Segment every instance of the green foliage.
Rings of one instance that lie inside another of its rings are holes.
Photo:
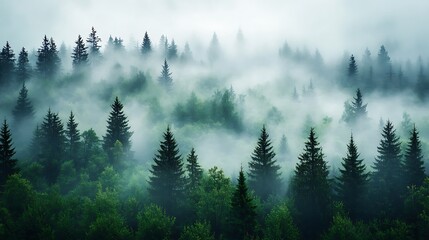
[[[82,167],[80,154],[81,141],[80,138],[81,138],[80,133],[78,129],[78,124],[75,120],[73,112],[71,112],[67,123],[67,127],[65,131],[66,139],[66,153],[67,159],[72,161],[76,169],[80,169]]]
[[[12,114],[13,114],[15,124],[19,124],[26,120],[31,120],[34,114],[33,106],[29,99],[28,98],[28,91],[26,87],[24,82],[18,96],[17,102],[14,109],[13,110]]]
[[[179,240],[215,240],[215,236],[211,233],[210,226],[208,223],[204,222],[197,222],[190,226],[185,226],[182,233],[181,234]]]
[[[267,216],[265,222],[264,235],[263,239],[268,240],[295,240],[299,239],[299,232],[293,221],[291,214],[288,207],[285,203],[281,203],[273,208]]]
[[[57,47],[53,39],[48,40],[47,36],[45,35],[42,42],[42,46],[38,49],[37,60],[36,64],[37,70],[38,73],[41,78],[44,79],[48,78],[49,79],[55,76],[58,72],[60,68],[60,59],[58,55],[58,52]]]
[[[198,162],[198,155],[195,154],[195,150],[193,147],[187,157],[187,163],[186,167],[188,175],[187,189],[189,193],[196,189],[199,185],[203,175],[203,171],[201,167]]]
[[[15,70],[15,55],[8,41],[7,41],[5,46],[2,49],[0,53],[0,86],[6,86],[10,84],[11,83],[11,79]]]
[[[18,173],[19,169],[17,166],[17,161],[14,157],[15,153],[15,149],[13,146],[11,134],[6,120],[5,119],[0,130],[0,188],[6,182],[7,178],[13,174]]]
[[[158,206],[152,204],[144,208],[143,212],[139,213],[138,217],[138,230],[136,233],[137,239],[154,240],[164,240],[171,239],[172,231],[175,222],[175,218],[167,216],[164,210],[163,210]]]
[[[22,215],[26,209],[29,204],[34,200],[35,193],[29,181],[23,178],[18,174],[14,174],[9,177],[4,186],[2,196],[1,194],[2,201],[4,205],[8,210],[8,211],[12,216],[17,217]]]
[[[171,76],[172,74],[170,71],[169,66],[166,59],[165,58],[162,68],[161,74],[158,79],[159,84],[165,88],[167,90],[171,90],[173,82],[173,80]]]
[[[410,133],[410,136],[406,151],[405,153],[404,170],[406,185],[411,187],[411,185],[420,186],[425,178],[426,177],[425,172],[424,164],[419,134],[417,130],[414,125],[414,127]]]
[[[72,56],[73,60],[73,67],[75,71],[79,71],[84,69],[87,66],[88,62],[88,58],[87,47],[85,46],[83,38],[79,34],[78,38],[75,43],[76,45],[73,50]]]
[[[30,78],[31,74],[31,67],[29,63],[28,55],[28,51],[23,47],[20,52],[19,55],[16,68],[16,73],[18,82],[24,84],[27,79]]]

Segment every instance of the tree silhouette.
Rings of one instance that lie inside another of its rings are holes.
[[[414,125],[411,132],[408,144],[406,150],[405,155],[404,168],[404,172],[407,186],[411,186],[413,185],[418,187],[422,185],[425,178],[426,177],[422,152],[420,139],[419,138],[419,133]]]
[[[19,172],[19,168],[17,166],[17,160],[13,158],[15,154],[15,150],[13,147],[12,139],[10,131],[6,120],[4,120],[0,132],[0,186],[3,186],[6,182],[7,178],[13,174]]]

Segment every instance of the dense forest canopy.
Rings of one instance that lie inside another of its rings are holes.
[[[333,32],[340,40],[330,41],[328,35],[314,40],[320,29],[304,34],[288,25],[282,30],[270,24],[271,33],[261,26],[270,22],[265,20],[253,28],[246,23],[220,28],[233,16],[228,12],[208,30],[210,22],[203,29],[184,14],[190,10],[184,6],[177,6],[176,11],[168,10],[172,17],[180,15],[189,26],[161,27],[166,20],[136,29],[131,39],[115,25],[87,26],[72,37],[62,31],[53,31],[55,24],[36,33],[28,28],[27,40],[7,26],[0,38],[0,105],[0,239],[346,239],[426,239],[429,235],[429,115],[427,111],[429,100],[429,51],[419,48],[422,36],[409,29],[403,29],[417,38],[414,42],[394,34],[386,26],[386,35],[382,37],[375,33],[365,41],[344,43],[347,38],[339,37],[342,27]],[[0,3],[12,11],[2,17],[8,20],[17,10],[12,3]],[[194,1],[197,17],[209,6]],[[353,4],[339,6],[339,10],[350,13],[352,23],[358,18],[348,10]],[[142,20],[160,11],[166,3],[161,3]],[[301,24],[312,24],[321,14],[317,14]],[[250,7],[243,12],[243,18],[257,11]],[[278,13],[269,3],[260,9]],[[373,17],[379,22],[391,16],[383,11],[384,16]],[[299,10],[305,6],[288,3],[291,9]],[[219,1],[213,8],[227,5],[226,1]],[[59,15],[66,8],[54,5]],[[72,14],[79,4],[68,7]],[[94,8],[89,0],[85,9]],[[402,19],[408,15],[402,12],[397,18]],[[323,24],[331,23],[333,19],[324,19]],[[391,9],[399,8],[401,4],[393,4]]]

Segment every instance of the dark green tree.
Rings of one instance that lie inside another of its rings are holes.
[[[367,104],[363,104],[363,97],[361,92],[359,88],[356,91],[356,97],[354,97],[352,103],[351,101],[351,105],[348,101],[346,102],[345,103],[345,109],[342,117],[343,121],[350,124],[354,124],[362,120],[368,119],[367,118],[367,109],[366,111]]]
[[[116,141],[118,141],[122,144],[124,152],[127,154],[131,147],[131,143],[130,139],[132,134],[130,131],[130,127],[128,124],[128,120],[124,113],[123,108],[123,104],[119,100],[117,96],[114,102],[111,106],[112,110],[111,111],[109,117],[107,121],[107,129],[106,134],[103,138],[103,148],[108,155],[110,163],[115,167],[119,167],[122,163],[114,163],[113,149]]]
[[[354,220],[358,218],[362,212],[364,199],[364,194],[366,193],[366,189],[368,180],[368,173],[365,172],[366,168],[364,164],[362,159],[359,159],[359,155],[357,147],[353,139],[353,136],[351,136],[349,144],[347,146],[347,155],[343,158],[342,167],[339,171],[341,176],[337,177],[338,183],[338,193],[339,199],[343,202],[345,209],[349,214],[350,218]]]
[[[41,131],[40,148],[42,149],[41,154],[41,162],[44,168],[45,173],[45,177],[48,183],[52,184],[56,182],[60,171],[61,165],[63,163],[65,150],[65,142],[66,140],[64,132],[63,125],[61,121],[56,113],[52,113],[50,108],[47,113],[41,126]]]
[[[156,205],[152,204],[145,207],[143,211],[139,213],[137,217],[138,219],[138,229],[136,235],[138,239],[156,240],[165,239],[171,239],[172,234],[175,221],[175,217],[168,216],[166,212],[160,207]]]
[[[328,177],[329,173],[327,164],[324,159],[324,155],[315,134],[314,128],[311,128],[308,139],[305,143],[304,151],[298,157],[299,162],[296,164],[295,175],[292,184],[292,196],[294,200],[294,206],[297,212],[297,223],[301,230],[304,239],[315,239],[328,225],[331,218],[331,191]]]
[[[28,54],[28,53],[23,46],[20,52],[18,58],[16,70],[17,80],[21,83],[25,82],[30,77],[31,73],[31,67],[29,63]]]
[[[66,152],[67,160],[71,160],[73,162],[76,169],[80,169],[81,167],[80,156],[79,156],[81,144],[81,138],[80,133],[78,129],[78,124],[75,120],[75,118],[73,112],[71,112],[67,123],[67,127],[65,132],[66,136]]]
[[[41,146],[40,145],[42,141],[42,131],[40,126],[38,125],[36,125],[36,127],[33,133],[32,139],[28,150],[28,154],[30,158],[31,159],[36,162],[41,160],[42,152]]]
[[[28,91],[25,85],[25,83],[23,83],[14,109],[13,110],[12,114],[13,114],[15,124],[19,124],[24,121],[26,120],[30,120],[34,115],[34,110],[32,104],[28,98]]]
[[[349,62],[348,69],[348,77],[353,80],[356,80],[357,75],[358,71],[358,68],[354,55],[351,55]]]
[[[75,43],[76,43],[76,45],[73,50],[72,56],[73,60],[73,67],[75,71],[78,71],[83,69],[88,63],[88,58],[87,47],[85,46],[83,38],[82,39],[81,35],[78,35],[78,38]]]
[[[274,159],[276,155],[274,151],[272,146],[271,141],[264,125],[261,131],[261,133],[256,146],[251,156],[251,160],[249,163],[249,170],[248,174],[249,178],[249,185],[262,200],[266,200],[271,195],[278,193],[281,183],[280,174],[279,172],[280,168],[277,163],[276,159]]]
[[[149,55],[152,51],[151,41],[149,37],[147,32],[145,32],[145,33],[141,47],[141,53],[145,56]]]
[[[0,132],[0,186],[3,186],[6,182],[7,178],[13,174],[18,173],[19,169],[17,166],[17,161],[14,157],[15,153],[15,148],[13,147],[12,138],[7,122],[4,119]]]
[[[46,35],[45,35],[42,42],[42,46],[38,49],[37,61],[36,63],[37,71],[40,77],[45,78],[51,78],[57,74],[60,68],[60,59],[58,55],[58,52],[57,47],[52,37],[49,41]]]
[[[168,51],[167,58],[170,60],[176,60],[178,56],[178,52],[176,42],[175,44],[174,38],[171,43],[168,47]]]
[[[403,168],[401,160],[401,153],[399,137],[397,137],[392,123],[388,120],[382,131],[382,137],[380,144],[377,148],[378,156],[375,158],[374,169],[372,176],[372,194],[374,194],[373,198],[375,205],[375,210],[379,215],[392,218],[400,216],[402,205],[402,199],[405,189],[405,185],[403,179]]]
[[[172,73],[170,71],[169,66],[166,59],[165,61],[164,59],[164,65],[163,63],[161,74],[158,79],[159,83],[168,90],[171,89],[173,81],[172,76],[171,78]]]
[[[230,217],[231,221],[230,225],[231,229],[231,236],[235,239],[244,239],[247,237],[250,239],[255,234],[256,222],[256,206],[253,201],[253,199],[250,195],[246,184],[246,180],[242,168],[240,171],[237,185],[232,197],[231,204],[231,215]]]
[[[419,133],[414,125],[414,127],[411,132],[408,144],[406,149],[404,163],[404,171],[406,183],[407,186],[411,186],[413,185],[418,187],[421,186],[426,176],[425,171],[423,157],[422,153],[421,144],[419,137]]]
[[[88,44],[89,55],[88,56],[91,61],[94,62],[98,61],[101,56],[100,47],[102,47],[98,44],[101,42],[101,38],[97,35],[97,32],[94,27],[92,27],[91,32],[89,35],[89,36],[86,41]]]
[[[195,150],[196,149],[192,148],[190,153],[188,154],[186,167],[188,174],[188,183],[187,189],[191,191],[196,189],[199,185],[200,182],[202,178],[203,171],[199,163],[198,162],[198,155],[195,154]]]
[[[183,164],[176,141],[171,131],[169,125],[163,136],[164,140],[160,142],[160,147],[154,158],[154,162],[151,167],[151,175],[149,179],[149,192],[153,201],[163,208],[165,208],[168,214],[174,214],[178,209],[178,202],[183,198],[185,187],[185,172],[183,169]]]
[[[15,70],[15,55],[8,41],[6,44],[2,49],[0,53],[0,85],[4,85],[8,84],[12,82],[12,78]]]
[[[263,240],[295,240],[299,239],[299,232],[293,221],[293,219],[287,204],[282,203],[277,205],[270,211],[265,220],[264,236]]]

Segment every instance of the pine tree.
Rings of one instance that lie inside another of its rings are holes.
[[[354,124],[358,122],[367,118],[367,109],[366,111],[367,104],[363,104],[363,97],[361,92],[359,88],[356,91],[356,97],[354,97],[352,102],[351,103],[347,102],[345,104],[345,110],[343,114],[342,119],[346,122],[350,124]]]
[[[176,141],[168,126],[167,129],[163,136],[164,140],[160,142],[160,147],[154,158],[154,162],[151,167],[150,171],[152,175],[149,179],[149,192],[151,197],[154,202],[163,208],[165,208],[168,214],[174,214],[178,209],[178,201],[183,198],[185,187],[185,173],[183,169],[183,164]]]
[[[38,50],[37,60],[36,65],[38,74],[43,78],[52,78],[59,71],[60,65],[60,59],[58,55],[58,51],[55,43],[53,39],[48,40],[47,36],[45,35],[42,42],[42,45]]]
[[[340,199],[343,203],[345,208],[348,212],[351,219],[357,219],[362,211],[363,207],[363,200],[368,179],[368,173],[365,172],[366,168],[364,164],[362,159],[359,159],[359,155],[357,147],[354,142],[352,135],[349,143],[347,146],[347,155],[343,159],[342,165],[343,169],[340,169],[340,176],[337,178],[338,182],[338,195]]]
[[[189,190],[193,190],[197,188],[202,178],[203,171],[201,167],[198,162],[198,157],[195,153],[195,149],[193,147],[187,157],[187,163],[186,167],[188,174],[188,183],[187,189]]]
[[[16,73],[17,75],[17,80],[21,83],[25,82],[28,78],[29,79],[31,72],[31,68],[29,63],[28,54],[24,47],[20,51],[17,63]]]
[[[231,234],[234,239],[251,239],[255,232],[256,222],[256,207],[251,196],[250,195],[247,188],[246,181],[242,168],[241,169],[239,175],[238,182],[235,190],[232,197],[231,204]]]
[[[351,79],[355,80],[356,76],[357,76],[358,70],[357,63],[356,63],[354,55],[351,55],[349,62],[348,69],[348,77]]]
[[[13,110],[12,114],[13,114],[15,124],[20,124],[22,121],[31,119],[34,115],[34,112],[33,107],[29,99],[28,98],[28,91],[25,85],[25,83],[23,83],[14,109]]]
[[[324,159],[324,155],[315,135],[314,128],[311,128],[307,142],[305,144],[304,152],[299,155],[299,161],[296,166],[294,180],[293,178],[292,193],[294,199],[294,203],[297,213],[297,221],[302,231],[304,239],[315,239],[327,226],[330,220],[331,192],[330,186],[328,178],[329,173],[327,164]]]
[[[113,49],[118,52],[121,51],[123,51],[125,48],[123,44],[123,39],[119,37],[120,38],[116,37],[115,37],[113,41]]]
[[[58,54],[59,52],[57,48],[56,44],[52,37],[51,37],[49,41],[49,55],[50,65],[49,72],[49,76],[54,76],[59,72],[60,68],[61,61]]]
[[[262,200],[266,200],[269,196],[278,192],[281,183],[279,170],[281,169],[274,158],[276,155],[271,144],[271,140],[269,139],[269,135],[266,131],[265,125],[262,127],[261,133],[256,146],[251,156],[251,160],[249,163],[249,185]]]
[[[97,32],[94,27],[92,27],[91,32],[89,35],[89,36],[86,41],[88,43],[89,55],[89,59],[93,62],[97,62],[101,56],[100,49],[101,46],[98,44],[101,42],[101,38],[97,35]]]
[[[63,125],[61,121],[56,113],[52,113],[50,108],[47,113],[41,126],[41,140],[40,138],[41,158],[42,164],[44,168],[46,180],[50,185],[56,182],[60,171],[61,165],[64,159],[65,147],[65,141],[66,141],[64,133]]]
[[[87,47],[85,46],[83,38],[82,39],[81,35],[78,35],[78,38],[75,43],[77,44],[73,50],[72,56],[73,60],[73,67],[75,71],[77,71],[81,70],[86,66],[88,62],[88,58]]]
[[[81,168],[80,155],[79,157],[81,143],[81,139],[80,133],[78,129],[78,124],[75,120],[75,118],[73,112],[71,112],[67,123],[67,127],[65,132],[66,136],[66,151],[68,159],[74,162],[76,170]]]
[[[113,148],[116,141],[119,141],[123,146],[124,153],[128,153],[131,147],[131,143],[130,139],[132,134],[130,131],[130,126],[128,125],[128,121],[123,111],[123,104],[119,100],[117,96],[114,102],[111,106],[112,110],[111,111],[109,117],[107,121],[107,129],[106,134],[103,138],[103,148],[108,155],[110,163],[116,167],[120,167],[117,164],[122,165],[122,163],[114,163]]]
[[[172,74],[170,71],[169,66],[166,59],[165,61],[164,59],[164,65],[163,63],[161,74],[158,79],[159,83],[168,90],[170,90],[172,86],[172,82],[173,80],[171,76]]]
[[[392,123],[388,120],[382,131],[382,137],[380,144],[377,148],[378,155],[375,160],[374,169],[372,176],[372,190],[374,195],[373,198],[376,210],[383,216],[390,217],[399,217],[402,206],[402,195],[405,189],[405,185],[403,181],[403,168],[401,160],[401,153],[399,137],[397,137]]]
[[[151,41],[149,37],[147,32],[145,32],[145,33],[142,44],[141,49],[141,51],[142,55],[146,56],[150,54],[152,51]]]
[[[2,49],[0,53],[0,85],[5,85],[11,83],[12,78],[15,70],[15,55],[8,41],[6,44]]]
[[[413,185],[418,187],[421,186],[425,178],[426,177],[422,152],[421,145],[419,137],[419,133],[414,125],[414,127],[411,132],[408,144],[406,150],[405,155],[404,168],[404,172],[407,186],[411,186]]]
[[[171,43],[168,47],[168,52],[167,57],[169,60],[173,60],[177,59],[178,55],[177,45],[175,43],[174,38]]]
[[[14,157],[15,153],[15,149],[13,148],[12,137],[7,123],[5,119],[2,126],[2,127],[0,131],[0,186],[4,185],[8,177],[13,174],[19,172],[19,168],[17,166],[17,161]]]

